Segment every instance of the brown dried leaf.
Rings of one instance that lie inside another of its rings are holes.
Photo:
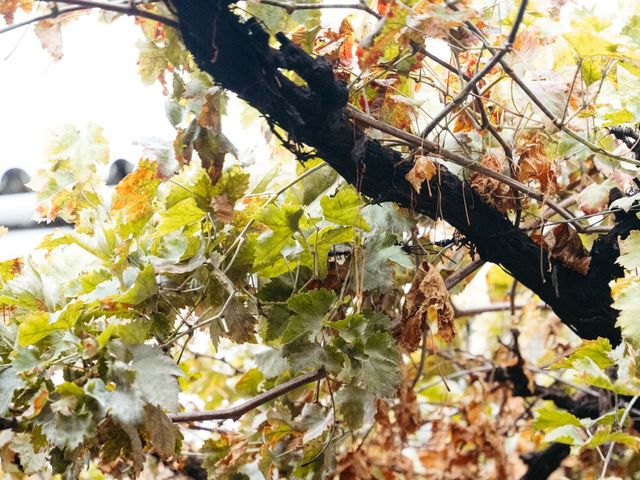
[[[223,193],[222,195],[214,197],[211,201],[211,205],[215,214],[217,219],[223,223],[231,223],[233,219],[234,209],[234,203],[229,197],[227,193]]]
[[[415,191],[419,194],[421,190],[423,181],[429,182],[437,172],[435,163],[427,157],[421,155],[416,158],[413,166],[409,172],[405,175],[405,179],[410,183]],[[428,183],[427,186],[429,188]]]
[[[558,187],[557,182],[557,168],[554,161],[548,158],[546,151],[546,142],[541,134],[541,130],[527,130],[517,138],[515,153],[519,156],[518,169],[518,180],[523,183],[535,180],[539,182],[543,192],[547,193],[551,193],[556,191]]]
[[[34,32],[38,38],[42,46],[51,56],[55,61],[59,61],[63,56],[63,43],[61,29],[61,24],[59,21],[51,20],[42,20],[35,25]]]
[[[586,275],[589,268],[591,258],[586,252],[578,233],[566,223],[562,223],[554,228],[543,236],[542,239],[534,237],[550,254],[554,258],[558,260],[564,265]]]
[[[162,410],[162,408],[149,404],[145,406],[145,418],[143,427],[149,440],[160,457],[165,460],[176,455],[176,449],[180,435],[180,431],[176,426]]]
[[[413,279],[403,307],[402,320],[402,326],[398,335],[398,344],[408,351],[416,350],[421,340],[423,325],[427,325],[431,313],[437,315],[438,333],[446,342],[451,342],[455,335],[453,320],[454,316],[454,311],[450,301],[449,294],[442,278],[438,272],[426,262],[422,262]]]
[[[474,173],[471,177],[469,182],[471,187],[488,203],[493,204],[502,213],[515,208],[515,200],[516,196],[512,189],[507,185],[498,180],[491,178],[479,173]],[[481,161],[482,165],[496,172],[503,173],[504,159],[500,159],[492,155],[484,155]]]

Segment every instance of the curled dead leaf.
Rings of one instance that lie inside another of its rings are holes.
[[[515,202],[516,196],[512,189],[507,185],[498,180],[491,178],[479,173],[474,173],[471,177],[469,183],[472,188],[488,203],[493,204],[502,213],[515,208]],[[480,163],[484,166],[496,172],[503,173],[504,165],[504,159],[491,155],[484,155]]]
[[[579,235],[576,231],[564,222],[542,236],[533,234],[532,239],[548,251],[552,257],[558,260],[564,265],[586,275],[589,268],[591,258],[585,250]]]
[[[556,191],[558,187],[557,182],[558,171],[554,161],[547,156],[546,149],[547,142],[543,137],[540,129],[528,130],[519,135],[516,144],[515,153],[519,156],[518,167],[518,180],[523,183],[537,180],[540,184],[541,190],[545,193],[551,193]]]
[[[422,336],[422,330],[427,324],[428,320],[437,318],[438,328],[438,334],[447,342],[451,342],[455,335],[453,320],[454,312],[446,286],[440,274],[428,262],[423,262],[420,266],[413,279],[403,307],[402,318],[402,326],[398,335],[398,344],[408,351],[413,351],[417,349]]]
[[[43,21],[37,22],[34,28],[34,32],[38,38],[42,46],[51,56],[55,61],[59,61],[63,57],[61,25],[60,22],[53,20],[41,20]]]
[[[420,155],[416,159],[414,164],[410,171],[405,175],[405,179],[410,183],[415,191],[419,194],[421,190],[423,181],[429,182],[437,172],[435,163],[426,156]],[[426,187],[429,189],[429,193],[431,194],[428,182]]]
[[[222,194],[222,195],[214,197],[211,201],[211,205],[216,216],[222,223],[231,223],[233,219],[234,209],[234,203],[228,195],[227,193]]]

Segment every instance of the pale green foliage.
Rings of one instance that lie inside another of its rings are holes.
[[[277,125],[261,123],[270,160],[256,148],[256,167],[274,167],[257,179],[250,164],[223,133],[228,95],[196,67],[177,31],[141,18],[138,67],[143,84],[160,83],[166,94],[166,114],[177,135],[146,149],[135,170],[109,194],[96,172],[110,157],[103,129],[91,123],[82,129],[67,125],[54,132],[46,153],[51,163],[30,182],[39,199],[38,218],[50,221],[60,217],[74,224],[74,229],[49,234],[30,257],[0,263],[0,301],[5,313],[0,327],[0,416],[17,420],[18,429],[0,431],[0,473],[30,474],[103,479],[96,465],[116,475],[138,475],[151,451],[169,464],[183,451],[181,431],[170,418],[177,410],[225,409],[319,368],[327,377],[257,406],[237,421],[203,434],[202,463],[210,478],[414,478],[421,475],[479,478],[490,469],[499,478],[514,478],[522,442],[537,450],[552,441],[602,452],[613,443],[639,451],[639,438],[631,429],[628,397],[640,395],[636,347],[640,347],[640,236],[636,231],[620,241],[619,263],[627,275],[611,285],[624,342],[614,349],[608,339],[587,340],[557,360],[575,342],[548,312],[535,307],[537,299],[496,266],[486,277],[486,293],[479,275],[468,285],[476,294],[520,308],[512,316],[487,312],[462,318],[453,345],[443,344],[425,324],[407,325],[405,299],[417,265],[428,260],[436,275],[449,275],[469,263],[471,248],[449,227],[388,203],[371,204],[309,151],[290,176],[282,166],[294,158],[276,145],[274,137],[288,138]],[[578,199],[572,214],[602,214],[598,226],[613,224],[607,204],[611,187],[627,191],[638,169],[610,153],[626,155],[605,128],[639,121],[640,9],[629,0],[603,15],[573,2],[530,2],[516,41],[504,58],[556,119],[547,119],[499,65],[477,84],[485,113],[501,138],[490,135],[475,101],[468,96],[428,138],[478,163],[495,158],[498,170],[541,192],[544,202],[523,197],[522,227],[547,230],[535,222],[544,217],[550,225],[567,220],[547,209],[547,200]],[[356,5],[378,13],[355,11],[330,27],[317,9],[291,12],[256,2],[240,3],[235,14],[257,17],[272,32],[283,31],[312,55],[324,55],[350,87],[349,102],[384,123],[417,134],[467,83],[454,72],[473,76],[488,60],[487,48],[464,26],[467,20],[480,29],[491,47],[500,48],[516,14],[512,3],[446,2],[412,0],[408,2],[369,1]],[[494,384],[494,372],[521,367],[532,388],[549,386],[556,394],[598,396],[601,416],[587,419],[547,402],[535,404],[532,424],[528,399],[519,406],[510,383]],[[396,148],[402,162],[411,161],[417,152],[372,129],[368,134]],[[430,50],[436,38],[439,57],[453,64],[453,72],[423,57],[419,48]],[[135,6],[168,18],[173,14],[162,1]],[[515,196],[513,191],[480,192],[490,205]],[[421,193],[437,196],[441,213],[449,207],[433,180]],[[630,212],[639,194],[631,194],[610,205]],[[0,13],[9,23],[19,3],[0,1]],[[515,327],[523,331],[520,351],[506,351]],[[438,171],[457,168],[433,157]],[[400,345],[424,345],[413,352],[398,349]],[[619,463],[638,463],[627,451]],[[502,441],[506,431],[519,441]],[[580,235],[587,246],[596,236]],[[461,168],[461,179],[473,174]],[[531,436],[531,427],[545,433]]]

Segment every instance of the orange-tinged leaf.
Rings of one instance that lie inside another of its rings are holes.
[[[515,207],[515,194],[510,187],[498,180],[491,178],[479,173],[475,173],[471,177],[469,182],[472,188],[481,195],[484,200],[496,206],[499,211],[504,212]],[[501,173],[503,172],[504,159],[499,158],[493,155],[484,155],[481,161],[482,165],[489,168],[494,171]]]
[[[42,46],[51,56],[56,61],[60,60],[63,56],[63,52],[62,48],[63,46],[61,28],[61,23],[58,21],[46,19],[39,22],[35,25],[34,32],[38,38]]]
[[[111,212],[123,211],[128,221],[132,221],[139,220],[149,215],[153,212],[152,202],[158,186],[160,182],[158,178],[158,167],[157,163],[149,160],[142,160],[135,171],[128,175],[116,186],[111,207]]]
[[[591,257],[587,255],[580,238],[577,232],[566,223],[563,223],[553,228],[550,232],[546,233],[542,238],[533,236],[535,240],[548,250],[551,255],[566,266],[586,275],[588,271]]]
[[[214,197],[211,202],[211,205],[213,209],[217,219],[224,223],[231,223],[233,219],[234,209],[234,203],[227,193],[223,193],[222,195]]]
[[[475,130],[475,124],[473,120],[469,114],[465,110],[456,117],[453,128],[453,133],[467,133]]]
[[[414,164],[410,171],[405,176],[406,180],[410,183],[415,191],[419,194],[421,190],[423,182],[427,182],[431,180],[436,173],[437,169],[435,163],[427,157],[420,154],[416,159]],[[427,187],[429,188],[429,184],[427,183]]]
[[[518,167],[518,181],[525,183],[537,180],[540,184],[542,191],[546,193],[557,191],[557,169],[555,163],[547,155],[546,149],[547,139],[543,138],[542,130],[537,129],[533,129],[525,131],[517,137],[515,153],[519,156]]]
[[[6,24],[12,24],[14,20],[14,15],[17,9],[18,5],[18,0],[3,0],[0,4],[0,14],[4,17]]]

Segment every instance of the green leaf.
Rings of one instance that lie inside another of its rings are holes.
[[[343,386],[336,394],[335,399],[337,409],[348,426],[351,430],[357,430],[367,423],[371,421],[375,412],[374,401],[374,396],[364,389],[352,384]]]
[[[139,424],[143,417],[145,403],[140,392],[135,389],[128,386],[124,386],[118,385],[115,390],[108,395],[108,410],[113,417],[122,424],[135,425]]]
[[[626,109],[623,109],[612,112],[604,114],[604,120],[608,120],[602,124],[603,127],[623,124],[633,122],[634,118],[633,113]]]
[[[142,82],[146,85],[150,85],[154,83],[164,71],[167,66],[167,61],[163,49],[157,46],[152,41],[138,41],[136,45],[139,51],[138,66],[139,72]]]
[[[366,231],[371,230],[361,213],[362,202],[359,195],[354,187],[350,185],[343,184],[333,196],[326,196],[321,198],[320,203],[325,219],[339,225],[359,228]]]
[[[365,261],[363,285],[365,290],[370,290],[379,289],[383,291],[387,291],[391,288],[393,281],[394,273],[397,267],[407,268],[413,268],[413,264],[410,257],[397,245],[394,236],[382,231],[370,237],[364,242],[365,254]]]
[[[608,355],[611,351],[611,345],[609,340],[604,338],[599,338],[596,340],[584,340],[580,346],[568,357],[560,360],[552,366],[553,369],[568,368],[574,368],[573,364],[577,360],[589,357],[600,369],[605,369],[613,365],[613,361]]]
[[[271,232],[261,235],[258,239],[255,254],[255,267],[262,267],[267,266],[280,256],[282,251],[286,245],[292,242],[292,236],[294,232],[298,231],[300,220],[303,214],[303,210],[299,207],[285,204],[279,207],[271,205],[261,210],[256,219],[264,224],[271,229]]]
[[[292,374],[312,370],[316,370],[323,367],[331,374],[338,374],[342,369],[344,356],[334,348],[330,346],[324,347],[316,342],[310,342],[301,337],[284,346],[282,351],[283,357],[288,360]]]
[[[637,321],[640,316],[640,282],[636,279],[628,280],[627,278],[616,281],[614,288],[612,289],[614,301],[612,307],[620,311],[616,324],[622,331],[622,335],[636,347],[640,346],[640,322]]]
[[[361,211],[362,215],[370,226],[375,230],[383,230],[394,235],[400,241],[404,232],[411,231],[415,222],[409,220],[406,216],[401,213],[399,207],[395,204],[388,201],[383,203],[366,205]]]
[[[0,416],[6,415],[11,404],[15,390],[25,387],[25,383],[14,368],[8,367],[0,371]]]
[[[102,380],[98,378],[89,380],[84,387],[84,391],[87,397],[92,398],[96,403],[98,407],[98,416],[102,417],[109,413],[118,421],[125,424],[138,424],[142,417],[144,410],[144,402],[139,392],[132,390],[129,386],[120,384],[114,390],[108,390]]]
[[[158,235],[165,235],[176,230],[186,227],[199,224],[207,214],[196,205],[196,201],[192,196],[179,202],[174,205],[161,215],[161,220],[157,228]]]
[[[613,391],[616,390],[611,380],[601,368],[589,357],[583,357],[585,358],[578,359],[573,362],[573,367],[576,371],[577,374],[575,379],[581,383]]]
[[[129,269],[130,275],[125,281],[129,287],[123,294],[112,297],[112,302],[130,305],[137,305],[143,302],[157,293],[158,289],[156,283],[156,279],[153,266],[148,263],[143,270]],[[137,274],[132,282],[131,278],[134,272]]]
[[[233,165],[230,169],[224,170],[220,178],[213,188],[212,191],[212,196],[219,196],[223,194],[227,194],[231,201],[235,202],[243,196],[249,187],[249,174],[246,172],[238,165]],[[264,223],[271,227],[267,222],[262,222]]]
[[[25,316],[20,319],[20,325],[18,329],[18,346],[25,347],[34,344],[53,333],[54,331],[73,327],[80,316],[84,307],[81,301],[67,304],[63,309],[52,314],[44,312],[34,312]]]
[[[179,173],[173,177],[171,183],[167,185],[167,191],[165,201],[165,205],[169,209],[178,203],[189,198],[195,198],[198,208],[205,210],[210,207],[210,203],[212,198],[212,188],[211,181],[204,168],[193,160],[190,164],[184,166]]]
[[[95,426],[91,414],[87,413],[76,413],[72,415],[68,416],[55,413],[42,424],[42,431],[49,439],[51,443],[61,449],[73,450],[84,442],[85,437],[91,437],[95,435]]]
[[[263,374],[260,369],[256,368],[252,368],[242,375],[238,381],[235,386],[235,390],[240,394],[246,396],[254,396],[258,394],[260,385],[265,378]]]
[[[256,355],[256,363],[261,372],[266,379],[275,378],[284,372],[287,368],[287,361],[282,356],[281,352],[273,348],[269,348],[266,350],[257,354]]]
[[[14,356],[11,362],[11,364],[17,373],[27,372],[33,369],[41,368],[44,362],[40,357],[37,350],[32,348],[25,348],[19,347],[14,352]]]
[[[583,443],[580,431],[578,428],[572,425],[565,425],[556,428],[547,433],[544,438],[544,442],[554,442],[561,443],[569,445],[579,445]]]
[[[632,230],[626,239],[619,239],[620,255],[616,262],[628,270],[640,268],[640,231],[636,230]]]
[[[15,433],[12,438],[9,445],[12,451],[18,454],[20,458],[20,464],[27,475],[34,475],[45,471],[49,465],[48,457],[46,452],[36,451],[33,444],[31,442],[31,435],[24,433]]]
[[[179,453],[179,448],[181,441],[181,434],[179,429],[160,408],[148,404],[145,408],[145,417],[143,426],[154,449],[162,459],[167,459]]]
[[[621,33],[629,37],[637,47],[640,47],[640,15],[632,15],[628,20],[627,24],[622,28]]]
[[[178,400],[179,387],[176,377],[184,375],[182,370],[167,356],[158,348],[143,344],[137,345],[129,345],[116,341],[110,341],[109,350],[114,357],[122,362],[135,372],[135,379],[132,388],[141,394],[144,399],[151,404],[163,407],[170,411],[177,411],[179,407]]]
[[[562,35],[574,49],[580,58],[596,56],[611,56],[616,54],[619,45],[609,41],[603,37],[593,33],[584,28],[579,30],[572,30]]]
[[[390,334],[386,333],[374,333],[366,342],[364,346],[364,358],[361,358],[363,370],[362,375],[362,379],[368,391],[378,396],[385,397],[390,397],[394,395],[399,384],[400,366],[400,356],[395,343]]]
[[[327,314],[337,299],[335,293],[325,289],[319,289],[309,292],[299,293],[291,296],[287,303],[290,310],[297,314],[290,319],[287,327],[283,335],[283,342],[288,343],[299,337],[313,339],[320,331],[324,325],[324,319]]]
[[[309,205],[313,202],[323,193],[331,187],[338,180],[339,176],[336,171],[327,166],[325,166],[302,179],[299,183],[302,188],[302,197],[300,201],[304,205]],[[305,162],[305,170],[312,168],[324,162],[318,159]],[[300,168],[297,172],[299,175],[303,173]]]
[[[582,424],[579,418],[564,410],[554,407],[543,407],[536,412],[536,416],[533,422],[534,428],[546,431],[563,426],[570,425],[575,427],[582,428]]]
[[[597,430],[595,433],[584,446],[586,448],[590,448],[592,449],[611,442],[622,444],[632,449],[636,452],[640,452],[640,438],[630,434],[620,431],[612,432],[605,430]]]
[[[356,235],[352,227],[341,227],[337,228],[327,227],[319,231],[315,231],[307,238],[307,243],[312,251],[305,251],[300,260],[300,264],[309,268],[310,272],[314,270],[314,266],[317,266],[318,272],[318,276],[321,280],[326,277],[328,269],[327,258],[333,247],[338,244],[350,243],[354,241]]]

